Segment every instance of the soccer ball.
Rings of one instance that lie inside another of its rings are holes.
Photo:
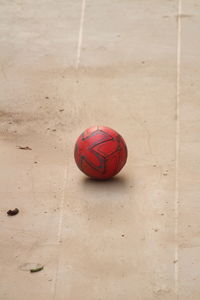
[[[75,145],[74,155],[76,163],[79,169],[88,176],[95,179],[103,180],[108,179],[116,175],[122,169],[126,162],[127,158],[127,149],[126,144],[123,138],[114,130],[110,128],[102,126],[96,126],[87,129],[80,135]]]

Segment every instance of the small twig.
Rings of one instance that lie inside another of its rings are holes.
[[[23,150],[33,150],[28,146],[24,146],[26,147],[22,146],[17,146],[18,149]]]
[[[42,266],[40,267],[39,267],[31,269],[30,270],[31,273],[38,272],[44,269],[44,267]]]

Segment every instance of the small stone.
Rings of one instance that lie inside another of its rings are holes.
[[[15,210],[8,210],[7,213],[8,216],[13,216],[19,213],[19,209],[17,208],[13,209]]]

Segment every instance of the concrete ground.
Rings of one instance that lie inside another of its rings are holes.
[[[199,82],[200,72],[200,18],[199,14],[200,4],[198,0],[58,0],[16,0],[10,1],[0,0],[0,164],[1,168],[0,177],[0,300],[78,300],[82,299],[93,300],[200,300],[200,204],[199,200],[200,170],[200,86]],[[129,153],[128,163],[118,177],[108,182],[94,182],[87,179],[74,164],[73,151],[75,140],[84,129],[95,124],[110,126],[120,132],[127,142]],[[31,274],[28,270],[36,264],[44,265],[44,270]],[[7,217],[7,209],[19,208],[19,215]],[[18,149],[29,146],[32,150]]]

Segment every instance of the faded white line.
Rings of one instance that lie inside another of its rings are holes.
[[[76,69],[78,69],[79,68],[80,60],[81,53],[83,32],[84,20],[85,12],[86,0],[82,0],[81,11],[80,23],[79,30],[78,43],[77,50],[76,65]]]
[[[65,161],[66,166],[64,172],[63,186],[63,190],[59,206],[59,214],[58,225],[57,240],[56,244],[59,246],[62,240],[62,229],[63,221],[64,209],[65,193],[68,180],[68,173],[67,162]],[[58,278],[58,274],[60,266],[60,246],[58,249],[58,258],[57,263],[54,280],[53,282],[52,289],[53,299],[56,299],[57,286]]]
[[[180,86],[181,64],[181,30],[182,32],[181,22],[182,4],[182,0],[178,0],[178,14],[177,23],[178,21],[177,28],[177,78],[176,101],[176,149],[175,180],[175,201],[174,205],[175,211],[175,227],[174,231],[175,239],[174,264],[174,273],[175,287],[175,291],[176,299],[178,300],[179,298],[179,239],[178,231],[179,219],[179,177],[180,155]]]
[[[68,171],[67,164],[66,162],[66,167],[64,173],[64,177],[63,192],[61,198],[59,208],[59,212],[58,230],[57,237],[57,244],[60,244],[62,239],[62,227],[63,221],[64,207],[65,193],[68,177]],[[78,69],[79,68],[81,52],[83,31],[84,21],[85,12],[86,0],[82,0],[81,7],[81,11],[80,22],[78,40],[77,53],[75,65],[76,69]],[[55,274],[54,281],[52,287],[53,300],[54,299],[56,299],[58,280],[58,274],[60,267],[60,246],[59,248],[58,255],[58,259]]]
[[[58,230],[57,239],[57,243],[60,243],[61,241],[62,230],[63,216],[64,203],[65,197],[65,193],[67,181],[67,166],[65,167],[64,176],[64,182],[63,191],[60,203],[59,210],[60,210],[59,217]]]

